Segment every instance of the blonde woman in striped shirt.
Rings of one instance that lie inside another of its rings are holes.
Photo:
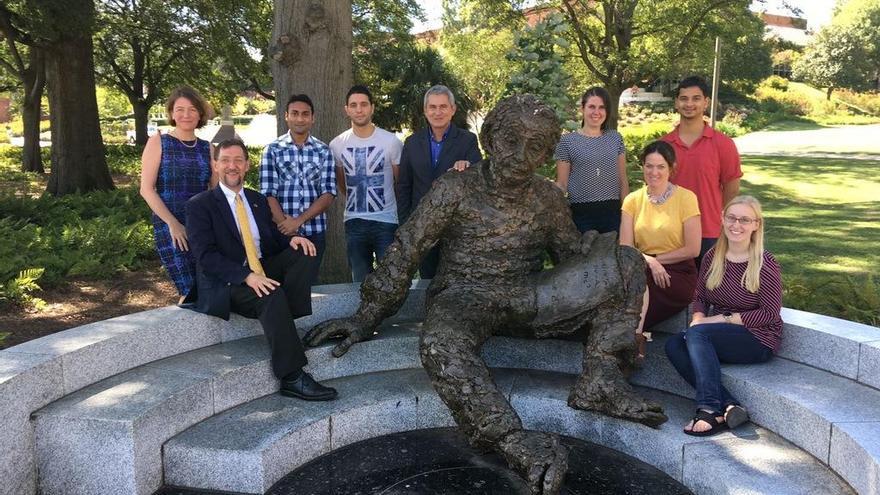
[[[687,331],[672,337],[666,342],[666,353],[675,368],[696,390],[697,411],[693,420],[683,428],[686,435],[707,436],[744,423],[748,418],[747,412],[731,395],[721,383],[720,363],[752,364],[767,361],[779,348],[782,335],[781,302],[782,290],[779,264],[771,254],[763,249],[764,222],[760,203],[752,196],[737,196],[728,203],[722,213],[722,235],[714,248],[708,251],[702,263],[693,305],[693,319]]]

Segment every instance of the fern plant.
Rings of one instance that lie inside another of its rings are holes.
[[[44,273],[44,268],[29,268],[19,272],[19,275],[9,280],[0,287],[0,302],[10,303],[42,310],[46,304],[43,300],[31,294],[41,289],[37,282]]]

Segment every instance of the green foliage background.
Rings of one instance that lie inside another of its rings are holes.
[[[0,303],[32,303],[31,294],[41,286],[51,286],[71,276],[82,276],[100,279],[109,278],[122,270],[138,270],[146,260],[154,257],[152,228],[148,208],[138,193],[137,187],[123,187],[112,191],[55,197],[44,195],[36,198],[6,193],[0,196],[0,211],[4,212],[0,222]],[[127,146],[108,146],[108,160],[114,173],[137,174],[140,166],[139,149]],[[20,158],[18,149],[4,145],[0,150],[0,174],[26,182],[31,174],[17,172]]]

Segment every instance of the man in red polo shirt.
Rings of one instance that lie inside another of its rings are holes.
[[[703,256],[715,243],[721,232],[721,213],[725,204],[738,194],[741,171],[739,153],[732,139],[709,126],[702,118],[711,101],[709,88],[705,80],[698,76],[691,76],[682,80],[676,90],[675,107],[680,116],[680,123],[672,132],[662,138],[674,147],[676,154],[676,169],[671,181],[675,184],[690,190],[696,194],[701,214],[702,244],[697,263],[698,269]]]

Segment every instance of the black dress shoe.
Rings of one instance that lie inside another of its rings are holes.
[[[333,388],[324,386],[317,382],[306,372],[302,372],[299,376],[294,379],[281,379],[281,385],[280,392],[283,396],[299,398],[304,400],[319,401],[334,400],[337,396],[337,391]]]

